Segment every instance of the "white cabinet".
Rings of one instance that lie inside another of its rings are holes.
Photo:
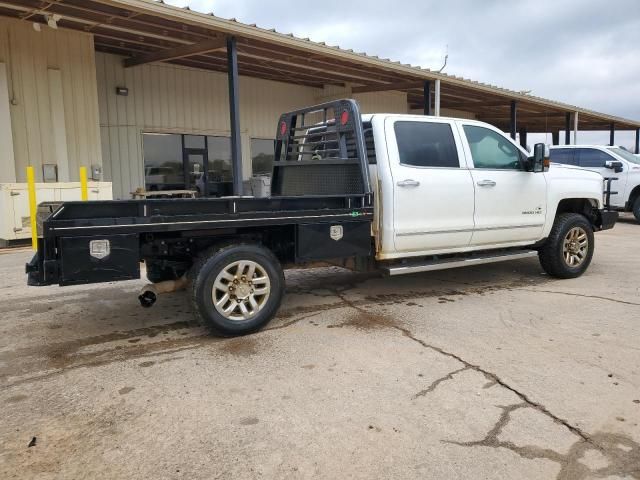
[[[29,207],[28,187],[26,183],[2,183],[0,187],[0,241],[7,241],[30,238],[31,234]],[[81,201],[81,188],[79,182],[66,182],[64,183],[36,183],[36,199],[37,203],[52,201]],[[89,200],[112,200],[112,182],[88,182],[88,189]]]

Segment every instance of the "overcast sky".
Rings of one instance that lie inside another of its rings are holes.
[[[640,119],[640,0],[396,0],[392,1],[336,0],[294,2],[281,0],[164,0],[169,3],[220,16],[258,25],[333,45],[432,69],[439,69],[448,50],[449,58],[445,72],[516,90],[531,90],[532,94],[631,119]],[[579,142],[608,143],[608,134],[584,135],[579,135]],[[616,137],[616,143],[631,146],[634,138],[632,133],[620,132]]]

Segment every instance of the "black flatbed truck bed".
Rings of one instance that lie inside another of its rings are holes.
[[[139,278],[141,261],[146,264],[147,276],[152,283],[139,297],[144,307],[153,304],[156,294],[184,286],[190,281],[195,314],[218,333],[225,335],[245,334],[258,329],[276,314],[284,289],[283,265],[323,261],[341,261],[372,256],[373,196],[369,181],[367,154],[361,117],[357,103],[351,100],[340,100],[283,114],[279,120],[276,135],[271,198],[239,197],[184,199],[162,199],[45,203],[38,208],[38,251],[26,268],[29,285],[73,285],[134,279]]]
[[[224,239],[269,237],[281,245],[271,245],[272,249],[281,250],[281,259],[289,263],[300,263],[370,254],[370,223],[373,217],[373,208],[369,195],[344,195],[336,196],[276,197],[268,198],[236,197],[229,198],[173,199],[44,203],[39,206],[39,216],[47,218],[39,225],[42,236],[38,241],[38,253],[27,267],[29,285],[37,286],[54,284],[67,285],[102,282],[140,278],[139,262],[166,257],[182,258],[196,255],[214,242]],[[91,256],[91,240],[105,240],[110,242],[110,258],[100,259]],[[327,245],[330,231],[326,224],[342,226],[343,238]]]

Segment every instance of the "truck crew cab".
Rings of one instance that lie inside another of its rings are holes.
[[[552,162],[561,164],[578,166],[598,173],[607,178],[613,178],[611,185],[610,203],[612,208],[619,211],[632,212],[640,223],[640,156],[635,155],[622,148],[614,146],[566,145],[550,147],[550,158]]]
[[[241,335],[260,329],[277,313],[284,290],[283,267],[321,261],[360,270],[373,269],[394,275],[538,256],[545,271],[558,278],[579,277],[589,266],[594,250],[594,231],[612,228],[618,216],[603,207],[603,179],[598,173],[572,168],[547,168],[544,144],[536,145],[533,157],[496,128],[481,122],[448,118],[389,114],[361,115],[356,101],[341,100],[282,114],[277,127],[271,198],[244,197],[49,203],[40,204],[41,224],[38,251],[27,267],[29,285],[69,285],[140,278],[140,261],[145,263],[150,284],[139,295],[142,305],[152,305],[158,293],[189,285],[195,314],[220,335]]]

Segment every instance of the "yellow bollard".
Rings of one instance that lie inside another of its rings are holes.
[[[27,176],[28,190],[29,202],[30,218],[32,241],[32,246],[33,250],[37,250],[37,211],[36,196],[35,179],[34,168],[31,166],[27,166]]]
[[[81,194],[81,200],[83,201],[87,201],[88,199],[87,176],[87,171],[86,167],[82,166],[80,169]]]

